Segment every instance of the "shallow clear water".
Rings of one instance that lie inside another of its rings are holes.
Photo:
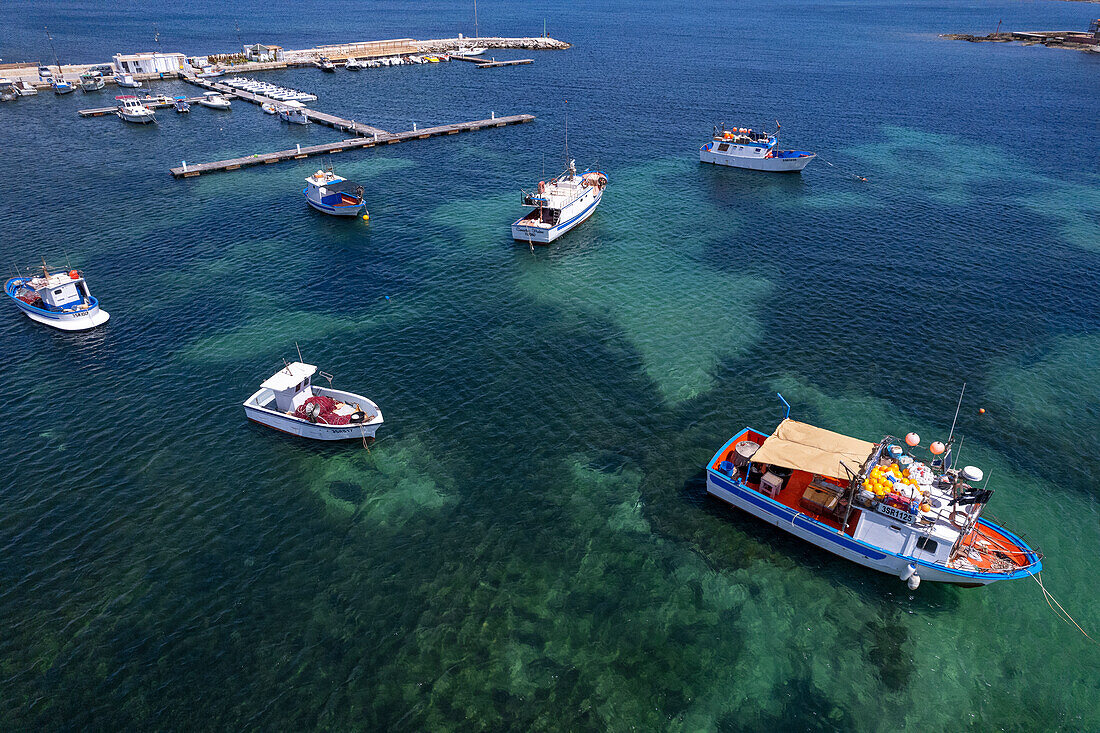
[[[288,128],[243,102],[229,111],[159,112],[155,128],[75,115],[103,95],[40,96],[2,105],[0,245],[6,265],[69,261],[85,270],[112,321],[89,335],[56,334],[11,312],[0,320],[0,363],[11,417],[0,447],[5,474],[0,503],[0,719],[8,728],[665,729],[1098,729],[1097,647],[1054,616],[1031,580],[971,590],[925,585],[912,594],[898,580],[853,566],[706,498],[702,465],[740,427],[773,428],[782,391],[799,419],[872,440],[887,432],[945,436],[962,381],[968,390],[959,423],[965,459],[991,474],[994,513],[1046,552],[1044,582],[1087,630],[1100,631],[1094,584],[1100,546],[1098,502],[1100,199],[1095,83],[1100,57],[1051,49],[944,42],[938,32],[1087,26],[1086,4],[782,3],[768,8],[589,2],[546,10],[550,33],[576,44],[570,51],[538,53],[532,66],[484,70],[458,63],[326,75],[307,69],[265,73],[263,78],[318,93],[317,108],[392,130],[528,111],[536,123],[340,155],[328,160],[367,188],[371,223],[329,219],[306,208],[299,191],[317,159],[174,182],[168,167],[337,139],[327,127]],[[293,47],[354,39],[472,33],[467,4],[290,3],[230,9],[204,1],[148,18],[114,3],[16,6],[0,32],[2,58],[49,58],[40,27],[49,24],[64,60],[93,62],[150,45],[155,21],[165,47],[198,53],[235,47],[236,33]],[[239,405],[295,346],[344,386],[376,398],[387,418],[374,446],[306,444],[247,423]],[[597,161],[612,181],[597,215],[550,248],[512,244],[507,224],[521,213],[517,188],[559,171],[567,99],[571,151],[582,165]],[[700,167],[696,152],[716,122],[759,125],[780,119],[786,143],[822,154],[799,178]],[[540,34],[541,8],[480,2],[482,33]],[[166,81],[155,92],[189,93],[187,85]]]

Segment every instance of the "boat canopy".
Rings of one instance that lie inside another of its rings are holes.
[[[783,420],[752,457],[753,462],[805,471],[827,477],[846,480],[849,476],[848,472],[855,474],[874,449],[874,444],[787,418]]]

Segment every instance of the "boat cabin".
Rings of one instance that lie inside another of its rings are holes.
[[[311,384],[311,378],[318,371],[316,366],[298,362],[293,362],[263,382],[261,388],[270,391],[271,395],[261,394],[258,401],[260,405],[271,409],[270,401],[273,396],[275,403],[274,408],[283,413],[292,413],[303,403],[313,395]]]

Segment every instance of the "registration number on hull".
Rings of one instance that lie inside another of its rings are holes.
[[[910,523],[917,519],[917,515],[880,502],[876,508],[878,512],[903,522]]]

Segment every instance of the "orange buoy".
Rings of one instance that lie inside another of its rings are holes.
[[[985,408],[979,408],[979,414],[985,414],[986,411]]]
[[[930,450],[933,454],[938,455],[943,453],[946,447],[943,442],[938,441],[934,441],[930,446]]]
[[[75,270],[71,270],[68,274],[70,278],[75,280],[79,278],[79,273]]]

